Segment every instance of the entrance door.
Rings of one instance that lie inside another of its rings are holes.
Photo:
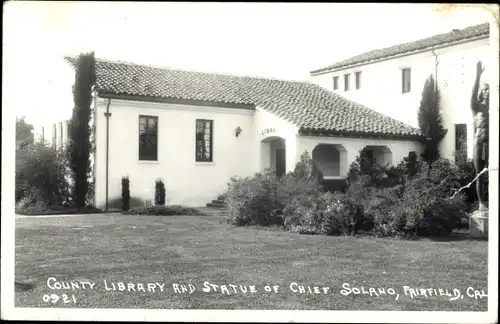
[[[286,171],[286,153],[285,149],[276,149],[276,172],[277,176],[280,176],[285,175]]]

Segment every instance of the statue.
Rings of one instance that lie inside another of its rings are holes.
[[[471,102],[471,108],[473,116],[474,126],[473,160],[476,174],[479,174],[484,168],[488,166],[488,153],[489,131],[489,87],[486,83],[478,96],[479,85],[482,73],[485,71],[481,61],[478,61],[476,68],[476,77],[473,88]],[[487,173],[483,173],[477,180],[476,184],[476,188],[479,204],[479,211],[486,211],[488,210],[485,198],[485,182]]]

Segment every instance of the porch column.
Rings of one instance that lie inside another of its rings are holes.
[[[286,159],[286,173],[294,171],[296,164],[300,159],[300,156],[298,160],[297,157],[298,141],[296,135],[292,136],[290,136],[285,139]]]

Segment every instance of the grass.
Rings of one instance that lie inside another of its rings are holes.
[[[16,307],[51,307],[200,309],[375,310],[428,311],[486,311],[488,298],[476,299],[467,296],[451,302],[446,296],[409,298],[402,287],[458,289],[465,295],[467,287],[487,291],[487,242],[467,240],[441,241],[406,241],[368,237],[333,237],[302,235],[249,227],[232,227],[226,224],[221,215],[155,217],[135,215],[102,215],[93,215],[47,218],[17,218],[16,223]],[[163,283],[167,291],[145,292],[105,291],[103,281],[118,283]],[[394,288],[400,295],[397,301],[394,296],[341,295],[340,291],[344,283],[359,287]],[[218,292],[202,292],[204,281],[215,284],[254,285],[258,293],[238,293],[229,295]],[[63,291],[49,289],[46,282],[50,276],[62,281],[78,280],[95,282],[94,289]],[[305,286],[330,287],[328,294],[293,293],[288,287],[293,281]],[[44,302],[43,295],[52,293],[74,295],[76,303]],[[195,286],[196,290],[191,294],[174,293],[172,288],[175,283]],[[264,285],[279,285],[278,293],[264,291]]]
[[[101,213],[103,210],[91,206],[87,206],[82,208],[70,207],[54,206],[49,207],[30,207],[20,208],[16,207],[15,213],[19,215],[28,215],[32,216],[41,215],[60,215],[81,214],[90,214]]]

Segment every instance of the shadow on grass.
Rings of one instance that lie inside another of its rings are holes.
[[[29,283],[15,282],[15,292],[20,292],[32,290],[35,288],[35,284],[33,283]]]
[[[428,240],[439,242],[443,242],[462,241],[488,241],[488,237],[484,238],[474,237],[470,236],[469,232],[467,231],[457,231],[447,236],[439,237],[429,237]]]

